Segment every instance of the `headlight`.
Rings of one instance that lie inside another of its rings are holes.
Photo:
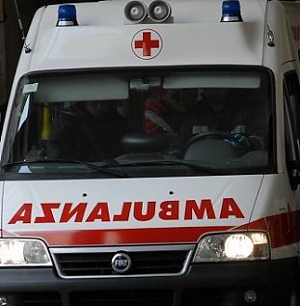
[[[52,264],[48,251],[45,245],[42,241],[33,239],[0,239],[0,266],[51,266]]]
[[[193,262],[212,262],[258,260],[266,260],[270,258],[270,250],[268,238],[265,233],[255,232],[245,232],[243,233],[227,233],[208,235],[202,238],[199,243],[194,257]]]

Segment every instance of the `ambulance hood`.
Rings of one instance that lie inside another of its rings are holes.
[[[238,227],[247,225],[250,221],[255,202],[262,182],[263,175],[250,175],[248,176],[219,176],[193,177],[118,179],[109,179],[30,181],[8,181],[3,184],[3,193],[2,232],[4,237],[20,236],[39,237],[45,240],[49,246],[150,244],[155,243],[161,244],[174,243],[196,243],[203,234],[216,231],[228,231]]]

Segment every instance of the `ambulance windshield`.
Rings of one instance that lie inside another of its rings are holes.
[[[12,165],[6,171],[33,173],[66,173],[95,172],[96,167],[120,171],[130,177],[207,175],[207,173],[246,174],[272,172],[273,167],[272,120],[272,76],[267,70],[250,67],[241,69],[225,68],[221,70],[203,67],[191,69],[143,69],[112,71],[87,71],[34,74],[28,75],[22,79],[19,85],[14,112],[10,121],[8,137],[5,141],[5,152],[2,163]],[[105,176],[110,173],[100,172]]]

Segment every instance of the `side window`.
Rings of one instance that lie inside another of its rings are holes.
[[[287,164],[289,169],[291,181],[293,186],[293,178],[299,175],[295,170],[295,164],[299,164],[300,160],[300,92],[299,79],[295,71],[292,71],[285,74],[284,79],[284,92],[285,114],[285,124],[286,154]]]

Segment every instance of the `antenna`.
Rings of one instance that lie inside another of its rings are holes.
[[[20,30],[22,35],[22,39],[24,43],[24,47],[25,53],[30,53],[31,51],[31,49],[27,43],[26,45],[25,39],[26,39],[23,25],[19,9],[18,5],[17,0],[14,0],[14,2],[16,10],[17,16],[19,27]]]
[[[20,31],[21,31],[22,36],[22,40],[25,41],[25,36],[24,29],[20,13],[18,5],[17,0],[14,0],[14,2],[16,10],[18,22]]]

